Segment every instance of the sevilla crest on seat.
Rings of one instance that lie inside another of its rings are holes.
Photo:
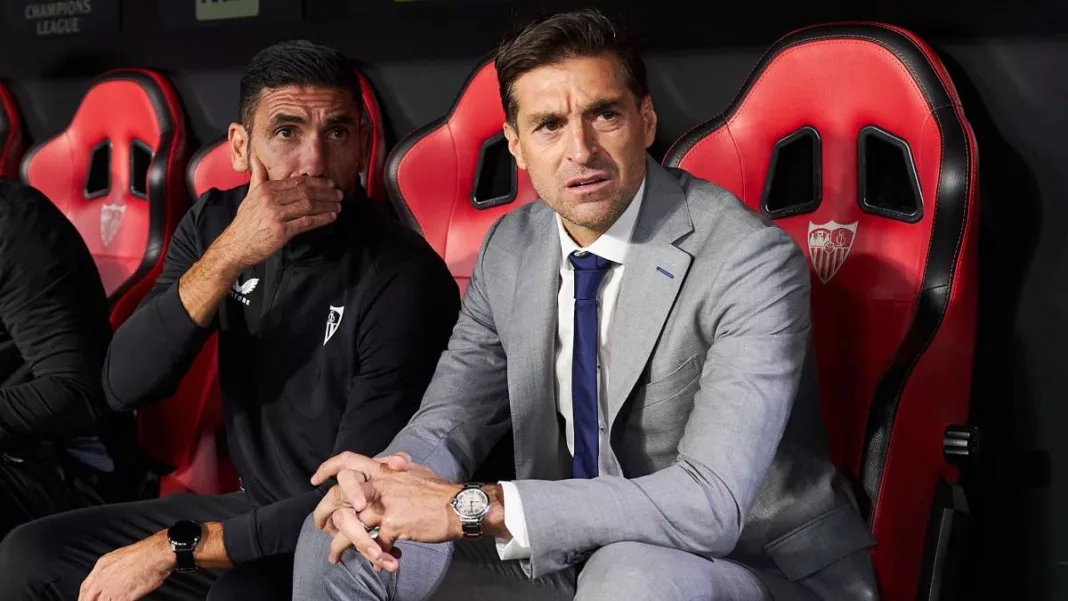
[[[479,66],[464,84],[456,101],[446,116],[410,134],[400,141],[387,160],[386,181],[391,199],[401,220],[421,233],[444,259],[463,293],[466,289],[482,241],[490,226],[502,215],[537,198],[525,171],[519,170],[508,150],[503,131],[504,115],[496,73],[491,61]]]
[[[4,85],[0,83],[0,178],[13,179],[18,178],[18,167],[22,151],[22,138],[20,117],[15,104],[14,99]]]
[[[382,180],[386,152],[381,110],[371,84],[358,70],[356,74],[360,83],[364,110],[362,115],[363,145],[361,176],[367,195],[388,208],[386,193]],[[228,189],[249,183],[250,173],[233,171],[227,138],[223,136],[201,148],[190,161],[187,173],[189,190],[198,198],[211,188]]]
[[[859,504],[878,542],[872,554],[885,600],[915,599],[932,572],[923,559],[928,520],[939,482],[955,482],[955,471],[942,451],[947,429],[967,421],[976,323],[977,154],[974,138],[951,80],[935,52],[910,32],[877,23],[844,23],[811,27],[786,35],[767,52],[726,112],[686,133],[669,151],[665,163],[725,187],[792,235],[811,262],[813,325],[823,409],[833,459],[855,483]]]
[[[48,196],[77,227],[96,261],[105,289],[112,302],[112,326],[117,327],[129,315],[151,287],[162,266],[170,236],[188,205],[182,174],[184,167],[186,136],[185,121],[177,94],[169,82],[156,72],[138,69],[110,71],[92,82],[67,128],[29,151],[22,165],[22,179]]]

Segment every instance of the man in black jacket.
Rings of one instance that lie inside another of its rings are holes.
[[[123,492],[113,455],[98,436],[103,430],[118,434],[118,416],[111,416],[100,384],[100,371],[111,337],[107,299],[92,257],[77,230],[45,196],[33,188],[11,181],[0,180],[0,540],[15,526],[46,515],[121,499]],[[127,437],[132,436],[132,422],[125,421]]]
[[[78,511],[41,520],[14,531],[0,547],[0,597],[7,599],[137,599],[157,589],[163,599],[289,599],[292,557],[302,523],[329,487],[313,487],[308,479],[320,462],[343,449],[372,455],[382,449],[416,410],[459,312],[459,292],[444,263],[420,236],[383,216],[359,185],[361,94],[352,69],[338,52],[302,41],[270,46],[255,57],[241,82],[241,122],[230,125],[229,138],[234,169],[252,171],[248,187],[206,193],[187,215],[172,238],[164,270],[147,299],[116,334],[103,370],[106,398],[115,409],[134,409],[168,398],[211,333],[219,332],[219,374],[229,449],[242,480],[241,492],[214,497],[180,495],[158,500]]]

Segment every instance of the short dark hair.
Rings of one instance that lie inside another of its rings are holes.
[[[648,95],[646,68],[634,40],[620,29],[607,17],[596,9],[586,9],[552,15],[532,22],[500,46],[495,57],[495,67],[498,75],[501,98],[508,122],[515,126],[518,107],[512,92],[515,81],[522,75],[536,68],[557,63],[566,59],[614,54],[619,60],[626,85],[639,101]]]
[[[239,114],[244,126],[250,127],[259,95],[265,89],[274,89],[287,86],[334,87],[351,90],[356,103],[362,107],[362,98],[360,82],[347,58],[335,49],[303,40],[297,40],[277,43],[262,50],[254,56],[241,79]]]

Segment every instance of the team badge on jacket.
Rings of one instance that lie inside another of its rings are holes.
[[[111,243],[119,231],[126,208],[126,204],[114,203],[110,203],[101,205],[100,222],[100,234],[103,247],[107,248]]]
[[[336,331],[341,322],[345,310],[344,306],[330,306],[329,309],[323,346],[329,341]]]
[[[840,224],[832,220],[826,223],[818,225],[810,222],[808,230],[808,243],[811,261],[817,275],[824,284],[830,281],[843,265],[850,252],[855,239],[858,222],[854,222],[850,224]]]

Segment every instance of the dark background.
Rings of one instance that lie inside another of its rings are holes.
[[[594,2],[641,34],[646,46],[652,89],[661,122],[655,153],[658,158],[681,132],[724,109],[765,48],[790,29],[820,21],[854,19],[885,21],[914,30],[937,50],[947,65],[978,138],[982,194],[980,330],[972,418],[986,434],[982,465],[966,475],[979,528],[968,566],[972,599],[1068,599],[1068,461],[1068,299],[1068,99],[1068,11],[1065,4],[997,0],[902,2],[878,7],[814,0],[779,7],[756,2],[691,4],[659,0]],[[64,128],[91,78],[111,67],[138,66],[164,70],[179,89],[195,137],[192,148],[221,135],[236,113],[237,87],[242,68],[257,49],[279,40],[301,37],[338,47],[361,64],[383,103],[389,142],[444,114],[468,73],[503,35],[535,13],[580,5],[563,2],[518,3],[505,0],[426,1],[397,4],[384,0],[305,0],[303,20],[269,17],[287,14],[286,0],[261,0],[268,18],[198,25],[152,0],[125,0],[119,9],[120,32],[44,38],[17,35],[0,24],[0,75],[12,87],[33,143]],[[168,3],[193,5],[192,0],[163,0]]]

